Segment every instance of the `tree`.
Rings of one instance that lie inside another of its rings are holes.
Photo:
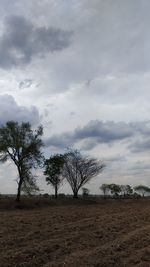
[[[129,185],[121,185],[120,187],[121,189],[122,194],[123,192],[124,197],[127,196],[128,196],[132,195],[133,191],[132,187]]]
[[[126,194],[128,195],[132,195],[133,193],[133,189],[130,185],[126,185]]]
[[[55,191],[55,198],[57,198],[58,190],[59,187],[62,182],[63,178],[63,176],[61,174],[64,163],[64,156],[59,154],[55,154],[57,155],[52,156],[48,159],[45,160],[45,165],[44,163],[45,168],[44,175],[46,175],[46,179],[47,183],[52,185],[54,187]]]
[[[102,184],[100,187],[100,189],[103,193],[105,200],[108,193],[110,190],[109,184]]]
[[[90,193],[89,189],[84,187],[83,189],[82,187],[82,196],[84,197],[88,197],[89,195],[89,191]]]
[[[96,159],[94,158],[90,158],[81,154],[81,152],[77,150],[68,150],[70,151],[64,154],[65,163],[64,161],[63,174],[64,178],[66,178],[71,187],[71,188],[73,192],[73,196],[74,198],[78,198],[78,193],[79,189],[92,179],[92,178],[96,176],[103,170],[104,166],[104,164]]]
[[[121,186],[117,184],[110,184],[109,186],[111,193],[111,195],[112,193],[114,197],[118,197],[120,192],[121,192]]]
[[[21,189],[21,193],[22,191],[25,195],[32,196],[32,195],[38,193],[36,192],[40,192],[40,190],[36,183],[36,180],[35,175],[34,177],[33,175],[31,180],[31,175],[29,179],[26,177],[26,178],[23,182]]]
[[[32,173],[32,169],[40,166],[43,160],[43,156],[41,150],[43,144],[41,139],[42,133],[43,135],[43,130],[42,126],[38,126],[37,130],[32,130],[30,123],[23,122],[19,125],[18,122],[10,121],[6,123],[6,125],[0,128],[0,161],[3,162],[8,161],[6,160],[11,159],[16,166],[18,171],[18,177],[17,181],[18,185],[16,201],[20,202],[21,191],[23,187],[36,185],[36,182]]]
[[[147,186],[143,185],[139,185],[135,187],[134,186],[134,190],[141,194],[142,194],[143,198],[144,197],[146,193],[150,193],[150,188]]]

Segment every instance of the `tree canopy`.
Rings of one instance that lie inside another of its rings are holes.
[[[62,170],[64,163],[64,156],[60,154],[57,154],[50,157],[50,158],[45,160],[44,166],[45,168],[44,175],[46,175],[46,179],[47,183],[52,185],[54,187],[55,191],[55,197],[57,198],[58,189],[60,185],[62,182],[63,178],[62,174]]]
[[[63,171],[63,175],[67,180],[70,185],[74,195],[74,198],[77,198],[79,189],[92,179],[94,177],[101,173],[104,167],[104,164],[100,161],[97,160],[97,159],[82,155],[80,151],[78,150],[69,150],[68,152],[64,154],[65,164],[64,162]]]
[[[105,199],[107,195],[110,190],[109,184],[102,184],[100,187],[100,189],[103,193],[104,195],[104,197]]]
[[[148,186],[142,185],[137,185],[139,186],[135,186],[134,189],[136,191],[142,194],[143,196],[143,198],[146,193],[150,193],[150,188]]]
[[[4,162],[10,159],[13,161],[17,168],[18,172],[18,177],[17,181],[18,185],[17,196],[16,200],[20,202],[20,197],[22,186],[35,185],[35,180],[32,174],[32,168],[37,168],[35,167],[40,166],[43,160],[43,156],[41,150],[43,144],[41,139],[42,133],[43,135],[43,130],[42,126],[38,126],[37,130],[32,130],[30,123],[22,122],[20,125],[18,122],[10,121],[0,128],[0,162]]]

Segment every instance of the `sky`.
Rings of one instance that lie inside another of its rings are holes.
[[[43,140],[45,144],[44,151],[46,158],[55,153],[64,153],[67,147],[80,149],[82,153],[101,160],[106,164],[104,171],[87,185],[91,193],[96,194],[100,193],[99,187],[103,183],[114,183],[135,185],[142,184],[150,186],[150,61],[150,18],[149,14],[150,0],[41,0],[0,0],[0,124],[4,125],[9,119],[20,122],[29,121],[34,128],[42,124],[44,128]],[[14,165],[10,161],[0,165],[0,193],[16,193],[16,185],[17,171]],[[46,184],[42,170],[37,170],[38,182],[42,192],[53,192],[51,187]],[[71,193],[71,189],[65,182],[59,192]]]

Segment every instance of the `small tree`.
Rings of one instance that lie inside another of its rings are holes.
[[[94,177],[98,175],[103,170],[104,166],[104,164],[96,159],[87,157],[88,156],[83,156],[80,151],[76,150],[69,150],[69,152],[64,155],[65,162],[64,165],[63,170],[63,174],[64,178],[66,178],[72,189],[74,198],[78,198],[78,193],[79,189],[92,179]]]
[[[41,137],[43,133],[43,129],[41,125],[36,131],[31,129],[31,124],[22,122],[20,125],[19,123],[12,121],[8,121],[6,125],[0,128],[0,162],[4,162],[10,159],[13,161],[17,168],[19,176],[17,180],[18,185],[16,201],[20,201],[20,197],[22,188],[22,186],[30,185],[35,186],[36,182],[32,174],[31,170],[41,165],[43,158],[41,150],[42,145]]]
[[[84,187],[83,189],[82,187],[82,196],[84,197],[88,197],[89,195],[89,191],[90,193],[89,189]]]
[[[108,194],[110,190],[109,184],[103,184],[100,186],[100,190],[103,192],[104,198],[105,200],[106,198],[106,197]]]
[[[59,189],[61,182],[62,184],[63,176],[61,174],[64,163],[64,159],[63,155],[57,154],[45,160],[45,168],[44,175],[46,175],[46,179],[47,183],[52,185],[54,187],[55,191],[55,198],[57,198],[58,192],[58,187]]]
[[[128,196],[132,195],[133,191],[132,187],[129,185],[121,185],[120,188],[121,188],[121,192],[122,192],[124,197],[127,196]]]
[[[134,190],[139,193],[142,194],[143,198],[144,197],[146,193],[150,193],[150,188],[147,186],[143,185],[139,185],[135,187],[134,186]]]
[[[120,192],[121,192],[121,186],[117,184],[110,184],[109,186],[111,193],[111,195],[112,193],[114,197],[118,197]]]

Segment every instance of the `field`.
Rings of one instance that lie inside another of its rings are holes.
[[[113,266],[120,267],[125,266],[150,267],[150,200],[140,200],[116,200],[100,201],[97,203],[90,201],[70,201],[66,204],[52,205],[30,209],[0,209],[0,267],[10,266],[27,267],[31,266],[56,267],[108,267]]]

